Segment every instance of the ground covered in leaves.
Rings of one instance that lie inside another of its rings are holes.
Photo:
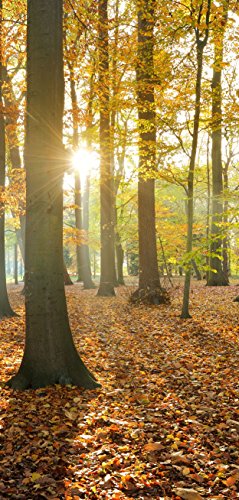
[[[95,291],[83,291],[79,284],[67,288],[68,306],[75,342],[85,362],[102,384],[102,388],[94,391],[84,391],[78,388],[57,386],[33,391],[17,392],[1,387],[0,416],[0,499],[60,499],[98,499],[183,499],[187,500],[239,498],[239,390],[238,377],[239,355],[239,304],[231,300],[239,293],[238,286],[209,288],[203,283],[192,283],[191,320],[183,320],[179,317],[182,298],[181,285],[171,290],[171,305],[146,307],[129,305],[130,287],[119,287],[116,298],[95,297]],[[17,369],[21,358],[24,339],[23,299],[20,293],[21,287],[11,286],[10,291],[11,302],[20,316],[0,322],[1,380],[6,381]]]

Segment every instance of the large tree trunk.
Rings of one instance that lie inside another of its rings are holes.
[[[99,44],[98,48],[99,56],[99,92],[100,114],[100,202],[101,206],[100,210],[101,222],[101,266],[100,285],[98,291],[98,296],[114,296],[115,267],[114,244],[114,224],[113,201],[113,175],[111,167],[111,152],[110,129],[109,94],[109,64],[108,41],[108,0],[98,0],[98,34]]]
[[[221,83],[223,56],[223,41],[225,28],[227,19],[228,7],[228,0],[223,2],[223,18],[218,31],[215,35],[216,39],[214,45],[214,59],[212,85],[212,213],[211,234],[210,257],[210,267],[207,286],[226,286],[229,284],[228,275],[224,273],[222,262],[222,254],[223,238],[222,231],[223,211],[223,179],[222,156],[222,94]]]
[[[23,358],[18,374],[7,383],[12,387],[18,389],[35,388],[57,383],[78,385],[87,388],[94,388],[98,385],[80,358],[74,345],[69,325],[64,289],[63,274],[62,230],[63,222],[63,194],[62,189],[64,166],[63,162],[64,152],[62,145],[62,126],[64,93],[62,36],[62,1],[52,2],[48,0],[28,0],[27,75],[27,112],[25,158],[27,178],[26,254],[26,340]]]
[[[0,318],[5,317],[10,317],[15,315],[10,305],[7,292],[6,282],[5,259],[5,223],[4,204],[0,202]],[[3,80],[2,75],[2,34],[1,30],[2,16],[2,1],[0,0],[0,105],[1,109],[0,116],[0,191],[2,192],[5,187],[5,160],[6,162],[5,153],[5,121],[3,109],[2,88],[2,84]]]
[[[137,95],[139,127],[139,170],[138,193],[138,220],[139,242],[139,287],[132,296],[133,301],[143,301],[147,303],[159,304],[165,302],[168,298],[161,287],[158,269],[155,218],[155,180],[154,180],[156,165],[156,120],[153,78],[154,80],[154,63],[153,59],[154,43],[154,31],[155,0],[143,0],[138,3],[138,54],[137,77]]]
[[[187,241],[186,250],[189,255],[192,251],[193,243],[193,229],[194,209],[193,205],[194,199],[194,177],[196,158],[198,140],[199,124],[201,104],[201,86],[203,63],[203,52],[208,40],[209,30],[209,23],[211,8],[211,0],[207,0],[207,8],[205,16],[205,34],[202,40],[201,37],[201,32],[200,25],[202,21],[202,9],[199,7],[198,21],[198,25],[195,29],[196,39],[197,69],[195,89],[195,107],[193,125],[193,131],[192,144],[188,176],[188,188],[187,219]],[[191,268],[189,264],[185,273],[184,290],[181,317],[185,319],[191,317],[189,313],[189,301],[191,277]]]

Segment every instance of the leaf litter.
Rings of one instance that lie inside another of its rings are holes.
[[[0,498],[65,500],[90,499],[122,500],[127,499],[190,500],[209,499],[218,500],[239,498],[239,390],[238,383],[239,339],[238,306],[233,300],[237,292],[237,287],[221,288],[206,287],[200,283],[193,283],[191,311],[194,317],[190,320],[180,320],[182,293],[181,285],[173,290],[171,305],[145,307],[128,305],[129,288],[119,287],[116,298],[95,297],[95,291],[84,291],[79,284],[67,289],[68,310],[75,342],[83,359],[102,385],[101,389],[87,391],[71,386],[56,386],[22,393],[1,387],[0,418]],[[5,381],[19,368],[24,342],[24,311],[21,287],[11,286],[10,291],[11,302],[20,316],[1,321],[1,381]]]

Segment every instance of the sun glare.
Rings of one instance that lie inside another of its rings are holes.
[[[73,155],[72,163],[75,170],[80,172],[81,180],[82,184],[85,184],[85,181],[88,175],[97,167],[97,163],[98,161],[96,153],[88,150],[85,148],[79,148]]]

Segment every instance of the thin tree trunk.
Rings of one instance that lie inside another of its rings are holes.
[[[207,159],[206,163],[207,171],[207,204],[206,225],[206,244],[207,248],[206,265],[206,278],[208,282],[209,273],[209,269],[210,259],[209,255],[210,247],[209,237],[210,233],[210,216],[211,196],[211,191],[210,170],[210,165],[209,156],[210,150],[209,152],[210,140],[210,136],[208,132],[207,143]]]
[[[84,270],[84,289],[92,289],[96,288],[96,287],[92,279],[90,256],[89,244],[82,244],[82,250]],[[87,235],[89,231],[89,207],[90,185],[90,178],[88,174],[85,181],[83,197],[83,228]],[[89,149],[90,151],[90,147],[88,144]]]
[[[80,171],[75,171],[74,178],[75,176],[75,222],[76,228],[80,233],[82,230],[82,201],[81,186]],[[78,243],[76,246],[76,251],[77,273],[77,280],[78,282],[83,281],[83,276],[82,269],[83,265],[82,260],[82,254],[81,247],[82,243]]]
[[[224,201],[223,218],[223,222],[225,230],[226,235],[225,233],[223,240],[223,274],[229,278],[230,274],[229,256],[228,255],[229,247],[228,228],[227,230],[228,220],[228,208],[229,210],[228,195],[229,184],[228,181],[228,173],[229,161],[228,161],[225,166],[223,170],[223,181]]]
[[[159,236],[159,240],[161,248],[163,259],[166,271],[167,277],[172,287],[173,287],[172,276],[168,267],[168,265],[166,257],[164,250],[162,239]],[[164,267],[162,264],[162,277],[164,274]]]
[[[123,271],[124,255],[124,251],[120,240],[120,236],[118,232],[117,231],[115,235],[116,247],[116,252],[117,272],[117,279],[118,285],[125,285]]]
[[[0,318],[5,317],[10,317],[15,315],[15,314],[10,305],[7,292],[6,280],[5,259],[5,213],[4,204],[0,202]],[[0,0],[0,106],[1,110],[0,115],[0,190],[4,192],[5,186],[5,160],[6,162],[5,153],[5,119],[3,110],[2,87],[3,80],[2,75],[2,34],[1,30],[2,22],[2,0]]]
[[[193,205],[194,201],[194,177],[196,158],[198,139],[199,125],[201,102],[201,86],[203,63],[203,52],[208,40],[209,30],[209,23],[211,7],[211,0],[208,0],[207,4],[205,37],[201,40],[200,37],[200,28],[202,12],[202,3],[199,9],[198,22],[198,26],[195,30],[196,38],[197,66],[195,93],[195,108],[193,124],[193,130],[191,154],[189,167],[188,180],[188,190],[187,219],[187,241],[186,250],[189,255],[192,251],[193,239],[193,227],[194,209]],[[190,318],[189,309],[190,281],[191,283],[191,266],[189,265],[185,272],[184,291],[181,318]]]
[[[73,145],[73,151],[75,152],[78,150],[79,146],[78,121],[78,107],[76,90],[75,83],[75,77],[73,68],[71,63],[68,59],[68,64],[70,75],[70,90],[72,106],[72,115],[73,135],[72,139]],[[81,189],[80,168],[79,164],[79,169],[76,169],[74,174],[75,184],[75,226],[78,231],[82,231],[82,202]],[[77,243],[76,248],[77,279],[78,282],[82,281],[82,264],[81,245]]]
[[[18,284],[18,246],[16,242],[14,245],[14,283],[17,284]]]
[[[87,140],[87,148],[90,153],[92,149],[91,130],[93,126],[93,108],[94,86],[95,64],[95,60],[93,59],[92,73],[90,80],[90,88],[88,105],[87,122],[86,134]],[[92,279],[91,266],[89,245],[87,243],[82,245],[81,250],[82,254],[83,270],[83,280],[85,289],[92,289],[96,288],[96,287]],[[82,226],[87,236],[89,232],[89,211],[90,189],[90,173],[88,173],[86,177],[85,182],[84,189],[82,197],[82,212],[83,210]]]
[[[13,169],[18,169],[22,168],[21,161],[19,146],[19,140],[17,135],[16,128],[17,117],[19,113],[17,107],[16,96],[15,98],[12,82],[7,70],[6,66],[2,66],[3,80],[6,85],[4,89],[3,94],[4,101],[6,108],[10,110],[7,114],[6,125],[6,132],[8,140],[9,153],[11,164]],[[18,243],[21,253],[24,262],[25,259],[25,215],[20,215],[20,229],[16,228],[15,230]],[[13,217],[15,217],[14,211],[12,210]],[[12,110],[17,110],[17,112],[13,113]],[[20,208],[25,209],[23,206]]]

